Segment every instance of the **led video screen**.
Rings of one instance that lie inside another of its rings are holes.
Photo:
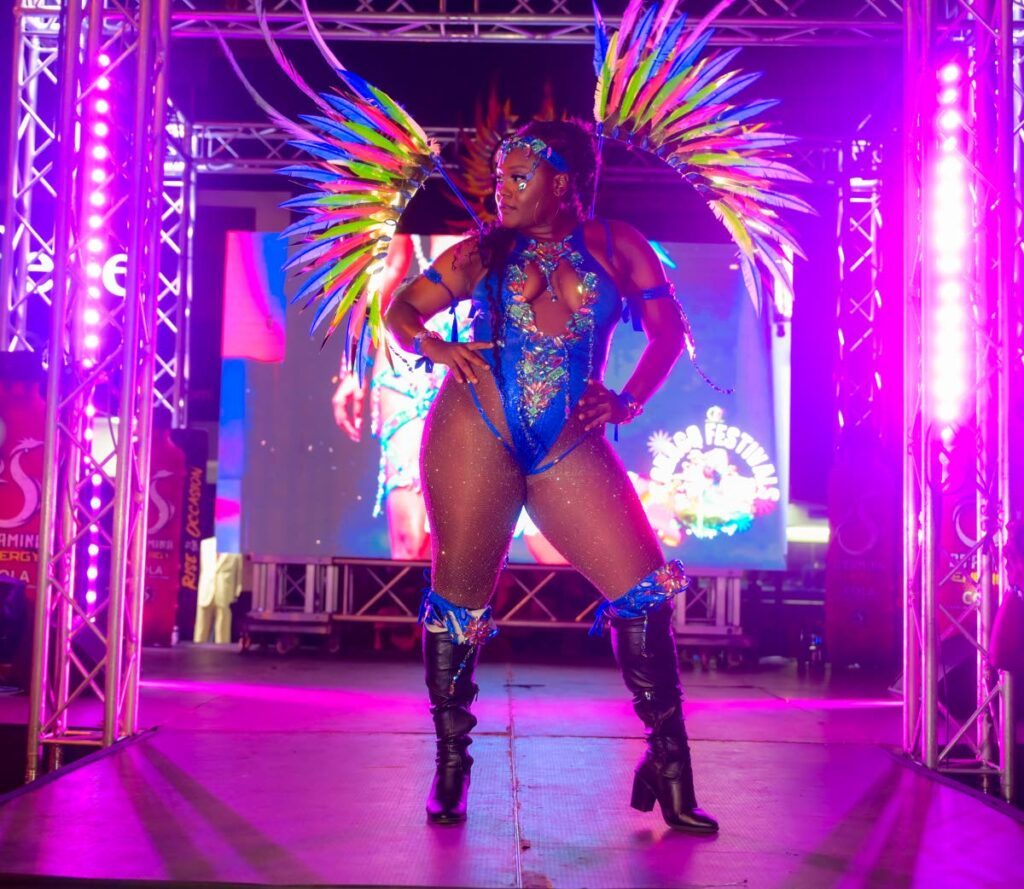
[[[296,285],[281,272],[287,249],[275,234],[232,232],[228,234],[218,498],[218,537],[222,548],[283,559],[342,557],[417,559],[429,556],[430,533],[418,480],[418,452],[424,417],[445,369],[428,373],[399,358],[393,367],[376,355],[362,389],[354,376],[340,374],[340,336],[322,349],[309,336],[310,315],[286,304]],[[698,344],[696,362],[712,387],[684,356],[636,422],[620,427],[615,443],[669,558],[681,558],[694,571],[784,568],[788,456],[789,340],[785,325],[773,325],[747,294],[731,245],[655,244],[687,312]],[[628,378],[646,342],[643,334],[622,323],[615,335],[605,383],[617,390]],[[509,557],[514,562],[557,562],[562,559],[533,524],[526,509],[520,519]],[[405,237],[401,271],[414,276],[454,240],[450,235]],[[452,318],[446,312],[431,322],[447,335]],[[470,325],[462,315],[457,320],[465,339]],[[458,472],[458,454],[452,454],[452,472]]]

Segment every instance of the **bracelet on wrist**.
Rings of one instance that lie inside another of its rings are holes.
[[[424,339],[440,340],[443,339],[440,334],[432,330],[425,329],[413,336],[412,345],[412,349],[415,354],[423,356],[423,343]]]
[[[623,390],[618,397],[626,412],[626,416],[620,423],[625,424],[633,421],[644,412],[644,405],[631,394],[627,391]]]

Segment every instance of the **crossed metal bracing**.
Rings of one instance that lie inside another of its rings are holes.
[[[1002,565],[1003,529],[1019,504],[1019,479],[1011,489],[1009,425],[1012,414],[1011,388],[1020,373],[1019,289],[1022,281],[1022,76],[1019,31],[1024,5],[1018,0],[955,0],[941,8],[916,0],[908,5],[905,79],[911,93],[905,119],[904,415],[903,568],[904,602],[904,749],[912,758],[940,772],[970,776],[983,787],[1012,800],[1015,779],[1013,697],[1010,674],[997,670],[988,658],[993,615],[1008,589]],[[973,403],[966,418],[951,424],[934,409],[930,377],[938,337],[932,192],[937,161],[935,78],[939,67],[956,57],[968,67],[972,92],[963,155],[974,212],[966,242],[972,247],[964,278],[970,306],[967,336],[975,355]],[[940,514],[954,495],[972,504],[977,527],[974,542],[957,554],[941,536]],[[974,678],[974,700],[965,706],[943,674],[948,642],[966,639],[974,656],[966,666]],[[947,466],[967,465],[966,477],[974,486],[953,489]],[[963,595],[955,606],[941,596],[944,586],[961,577]]]
[[[318,26],[330,41],[495,42],[538,40],[550,43],[593,43],[594,23],[592,0],[371,0],[309,0]],[[724,45],[863,45],[883,41],[899,43],[903,0],[738,0],[718,22],[714,42]],[[228,4],[220,0],[174,0],[173,25],[175,36],[203,38],[214,34],[241,39],[263,39],[255,14],[256,0]],[[300,0],[266,0],[268,26],[277,40],[308,39]],[[694,21],[713,7],[714,0],[692,0],[684,5]],[[609,26],[617,25],[617,17],[607,16]]]
[[[3,348],[39,351],[47,372],[43,487],[41,501],[37,603],[34,627],[27,774],[60,764],[68,746],[105,746],[136,731],[153,405],[162,403],[174,414],[182,371],[177,356],[183,294],[182,247],[189,235],[180,223],[188,192],[183,179],[163,190],[167,60],[170,29],[168,0],[124,4],[111,0],[66,3],[57,19],[37,0],[24,0],[17,9],[11,115],[13,147],[4,203],[3,281]],[[96,126],[113,106],[115,92],[123,97],[124,126]],[[167,355],[156,369],[161,333],[173,321]],[[99,700],[100,711],[84,702],[92,694]]]
[[[839,291],[837,297],[838,366],[836,384],[838,426],[841,431],[867,427],[877,435],[881,434],[882,419],[877,408],[883,385],[881,372],[887,337],[879,325],[883,309],[883,295],[880,281],[882,244],[881,178],[882,150],[881,145],[855,139],[841,157],[838,227],[839,255]]]

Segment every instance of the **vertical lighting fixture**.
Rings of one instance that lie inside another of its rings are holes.
[[[970,366],[969,361],[971,331],[969,280],[971,212],[972,207],[965,156],[965,73],[962,65],[951,61],[938,69],[935,87],[937,91],[937,112],[935,120],[936,158],[931,174],[933,217],[930,221],[932,292],[926,295],[932,305],[930,391],[932,415],[941,428],[941,436],[948,442],[953,436],[952,425],[961,418],[969,395]]]
[[[103,210],[108,203],[106,187],[111,178],[110,114],[112,105],[109,99],[111,56],[103,51],[95,57],[93,88],[83,135],[82,145],[84,197],[83,217],[86,223],[81,242],[86,281],[85,292],[79,319],[78,355],[84,368],[94,367],[99,358],[103,320],[102,271],[109,252],[108,226],[109,221]],[[99,526],[94,520],[89,527],[85,576],[86,582],[85,602],[90,612],[98,600],[97,583],[99,575]],[[104,477],[100,471],[94,471],[90,479],[92,491],[88,504],[94,513],[101,507]],[[93,437],[91,423],[96,414],[96,408],[90,397],[84,411],[90,425],[85,431],[86,439],[91,441]]]

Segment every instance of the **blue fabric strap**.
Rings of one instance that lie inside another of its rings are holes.
[[[467,608],[453,604],[429,586],[425,588],[418,619],[419,623],[445,627],[455,643],[477,647],[482,645],[497,634],[498,630],[492,618],[491,609],[488,605],[480,616],[473,616]]]
[[[422,272],[423,277],[432,283],[439,285],[448,293],[450,300],[449,313],[451,316],[450,337],[450,341],[454,343],[459,342],[458,328],[457,307],[458,301],[453,292],[444,281],[442,276],[432,265]]]
[[[603,634],[604,624],[609,620],[614,618],[627,620],[645,618],[648,614],[687,589],[689,581],[682,563],[678,560],[672,560],[649,574],[623,595],[616,599],[604,602],[596,611],[594,624],[589,632],[590,636],[599,636]]]

